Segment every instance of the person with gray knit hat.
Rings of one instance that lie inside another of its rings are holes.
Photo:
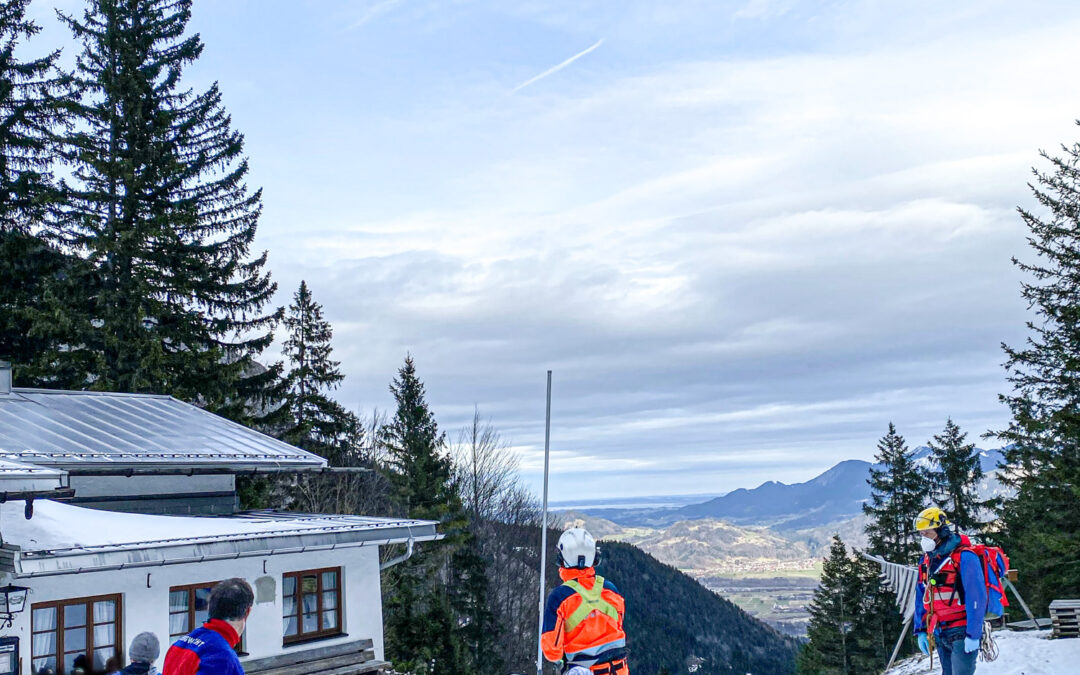
[[[130,665],[120,671],[120,675],[156,675],[157,671],[153,664],[158,658],[160,654],[160,646],[158,638],[152,632],[142,632],[135,636],[131,643],[129,650]]]

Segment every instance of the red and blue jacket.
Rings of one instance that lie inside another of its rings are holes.
[[[623,627],[625,603],[614,584],[597,576],[594,567],[582,569],[559,569],[564,584],[551,591],[546,601],[541,642],[546,659],[554,662],[565,658],[566,664],[590,667],[626,659],[626,637]],[[603,585],[597,588],[598,580]]]
[[[943,630],[964,627],[966,638],[981,639],[988,598],[982,564],[978,556],[970,547],[970,541],[964,536],[953,534],[932,552],[924,556],[919,565],[919,579],[916,589],[914,620],[914,630],[916,634],[926,632],[939,633]]]
[[[178,639],[167,651],[163,668],[163,675],[245,675],[234,647],[239,641],[239,635],[229,623],[219,619],[212,619],[199,628]]]

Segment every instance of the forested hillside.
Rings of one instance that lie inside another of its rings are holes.
[[[630,672],[647,673],[687,673],[689,664],[696,664],[700,674],[729,673],[762,675],[793,673],[797,643],[754,619],[731,603],[703,587],[695,580],[629,544],[605,542],[599,573],[615,583],[627,601],[626,631],[630,652]]]

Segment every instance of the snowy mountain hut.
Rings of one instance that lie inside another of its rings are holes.
[[[235,477],[242,473],[327,471],[327,460],[167,396],[11,388],[9,366],[0,361],[0,584],[0,647],[0,675],[36,673],[46,667],[61,675],[73,672],[76,660],[89,664],[89,672],[102,673],[109,657],[121,659],[132,637],[142,631],[154,631],[163,645],[160,670],[166,645],[206,620],[209,589],[222,578],[243,577],[255,588],[255,601],[239,651],[248,674],[367,673],[384,668],[380,570],[408,557],[415,543],[440,539],[433,522],[340,515],[265,512],[239,513]],[[381,564],[380,548],[404,544],[406,553]]]

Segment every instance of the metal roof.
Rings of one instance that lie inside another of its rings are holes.
[[[100,511],[47,500],[37,500],[32,520],[24,519],[21,503],[0,504],[0,520],[8,569],[20,577],[47,576],[116,569],[202,562],[209,560],[330,550],[367,545],[381,545],[442,539],[433,521],[361,517],[349,515],[256,513],[233,517],[190,517],[135,514]]]
[[[0,458],[76,472],[80,469],[169,467],[262,470],[314,469],[327,466],[325,459],[168,396],[98,392],[66,391],[14,388],[11,394],[0,396]]]
[[[36,466],[24,463],[0,459],[0,493],[46,491],[62,488],[65,484],[66,472],[56,469]]]

